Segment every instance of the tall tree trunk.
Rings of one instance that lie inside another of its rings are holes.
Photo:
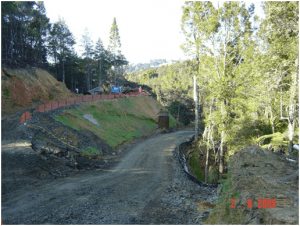
[[[215,157],[215,162],[216,164],[217,155],[216,157],[215,144],[213,137],[213,132],[214,126],[212,126],[210,135],[210,139],[212,143],[212,146]]]
[[[41,27],[42,27],[41,16],[40,17],[39,32],[39,38],[38,53],[38,65],[41,66],[42,60],[42,42]]]
[[[288,124],[288,130],[289,144],[288,149],[289,153],[291,153],[293,149],[293,140],[294,132],[293,119],[292,121],[289,117]]]
[[[20,34],[20,38],[21,50],[20,49],[21,55],[20,53],[21,56],[21,60],[24,56],[24,49],[23,45],[24,41],[23,43],[22,27],[24,27],[24,26],[20,26],[20,32],[19,30]],[[21,20],[22,21],[21,24],[23,25],[24,17],[22,17]]]
[[[289,142],[289,147],[288,149],[290,154],[292,152],[293,146],[294,127],[295,113],[295,107],[297,100],[297,94],[298,76],[298,58],[297,58],[295,63],[296,65],[296,70],[293,74],[292,72],[291,90],[290,99],[290,103],[288,115],[288,120]]]
[[[221,136],[220,152],[219,154],[220,158],[219,159],[219,179],[222,179],[224,165],[223,163],[224,155],[223,157],[224,153],[224,145],[225,141],[224,143],[225,137],[224,139],[225,133],[224,129],[223,131],[222,129]]]
[[[86,80],[87,88],[86,86],[88,92],[89,88],[89,84],[88,73],[86,73]]]
[[[222,123],[221,141],[220,147],[220,151],[219,168],[219,179],[222,179],[224,164],[223,162],[224,158],[224,153],[225,137],[225,125],[226,124]],[[221,101],[221,111],[222,119],[223,123],[225,121],[226,111],[226,107],[224,101]]]
[[[99,83],[98,84],[101,91],[101,61],[99,64]]]
[[[205,170],[205,182],[207,185],[208,181],[208,167],[209,169],[208,165],[209,153],[209,140],[207,140],[206,147],[207,150],[206,155]]]
[[[205,183],[208,183],[209,176],[208,171],[209,173],[209,161],[208,163],[209,157],[209,152],[210,146],[209,142],[211,138],[212,134],[213,126],[209,125],[208,129],[208,133],[206,145],[207,149],[206,157],[205,168]]]
[[[12,60],[13,58],[13,45],[14,41],[13,34],[13,30],[12,32],[13,27],[11,25],[11,35],[10,50],[10,56]]]
[[[198,92],[197,87],[196,76],[194,76],[194,92],[195,108],[195,141],[198,142],[198,115],[199,117],[198,108]]]
[[[56,74],[54,75],[56,75],[56,79],[58,79],[58,74],[57,70],[58,72],[57,65],[57,60],[56,49],[54,54],[55,66],[55,70]]]
[[[270,103],[270,107],[271,119],[272,131],[273,135],[275,132],[275,128],[274,117],[273,108],[271,104]]]
[[[179,123],[180,111],[180,103],[179,101],[178,108],[178,115],[177,120]]]

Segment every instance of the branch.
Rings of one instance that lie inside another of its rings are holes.
[[[279,180],[279,183],[283,183],[290,180],[295,178],[299,178],[299,169],[291,175],[287,177],[284,179]]]

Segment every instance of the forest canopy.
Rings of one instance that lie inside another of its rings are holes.
[[[191,60],[138,72],[134,72],[127,75],[128,79],[150,86],[164,105],[168,107],[170,111],[178,121],[185,124],[193,121],[193,111],[187,111],[193,103],[193,77],[196,75],[199,95],[199,101],[204,131],[201,143],[214,150],[219,149],[216,161],[220,161],[219,174],[223,173],[223,159],[246,146],[254,143],[276,151],[285,149],[291,153],[293,144],[299,142],[299,63],[299,2],[295,1],[283,2],[262,2],[266,19],[259,18],[255,13],[255,7],[253,3],[247,8],[245,3],[240,1],[228,2],[217,8],[210,1],[189,1],[184,3],[182,10],[181,28],[186,40],[181,46],[186,55],[191,56]]]
[[[1,1],[1,29],[2,41],[1,46],[2,66],[16,68],[32,66],[42,68],[47,70],[59,80],[65,83],[69,89],[74,90],[76,86],[82,93],[97,86],[107,85],[108,86],[113,83],[118,83],[114,77],[120,78],[125,70],[124,68],[128,63],[125,57],[121,52],[121,43],[116,18],[114,18],[110,34],[110,42],[107,49],[104,47],[100,37],[94,46],[94,44],[90,37],[88,30],[85,30],[80,41],[84,53],[80,57],[75,51],[74,47],[76,40],[65,21],[60,17],[57,22],[51,24],[46,14],[46,9],[43,1],[21,1],[17,2],[9,1]],[[119,44],[117,51],[115,42]]]

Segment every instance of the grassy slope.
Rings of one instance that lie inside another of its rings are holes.
[[[157,126],[157,113],[161,107],[165,110],[157,101],[149,97],[133,97],[135,98],[130,98],[94,101],[77,109],[71,110],[67,110],[60,116],[56,116],[56,120],[77,130],[85,129],[89,130],[107,142],[110,146],[115,147],[123,143],[131,140],[135,137],[145,135],[152,131]],[[85,115],[91,115],[99,124],[99,126],[94,124],[83,117]],[[175,120],[171,115],[170,120],[170,127],[175,126]]]

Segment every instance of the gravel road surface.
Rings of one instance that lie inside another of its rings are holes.
[[[179,131],[168,134],[162,134],[157,137],[148,139],[137,145],[113,168],[104,170],[96,170],[65,178],[51,180],[46,183],[23,188],[2,194],[2,218],[3,224],[189,224],[202,223],[194,221],[198,214],[195,202],[206,200],[213,201],[217,199],[215,188],[201,187],[189,180],[182,170],[177,160],[175,147],[193,135],[193,131]]]

